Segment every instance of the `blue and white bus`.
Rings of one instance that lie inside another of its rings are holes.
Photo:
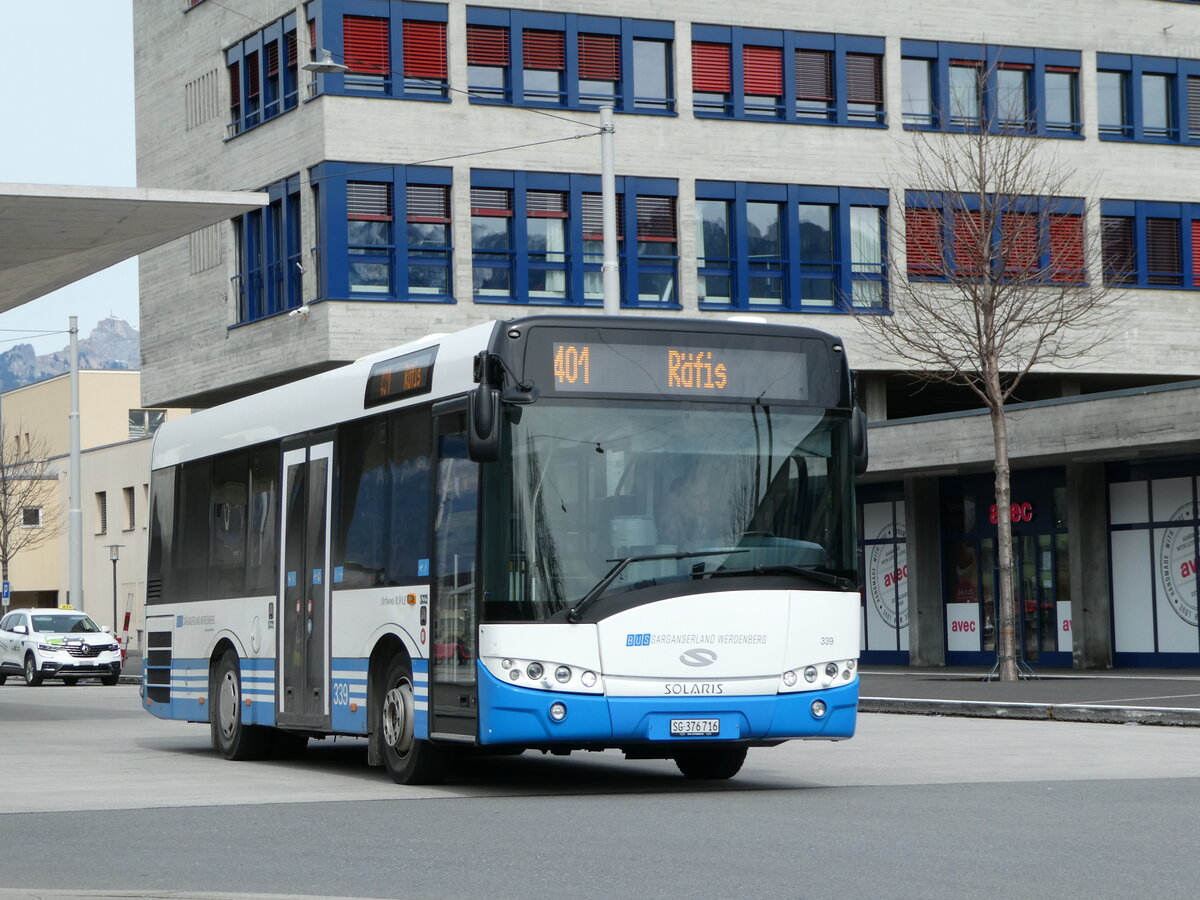
[[[452,335],[436,335],[161,426],[153,447],[143,697],[149,713],[209,725],[214,746],[230,760],[296,754],[315,736],[365,736],[369,759],[401,783],[436,782],[455,753],[621,749],[629,758],[673,759],[688,778],[729,778],[740,769],[748,749],[795,739],[849,739],[857,722],[859,628],[853,478],[865,462],[865,438],[844,349],[836,338],[814,330],[749,322],[551,315],[482,324]]]

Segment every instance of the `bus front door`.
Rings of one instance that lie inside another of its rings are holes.
[[[437,740],[475,741],[478,718],[477,675],[476,557],[479,468],[468,458],[464,404],[456,404],[458,409],[436,410],[436,489],[433,527],[432,608],[432,638],[430,652],[430,735]]]
[[[280,614],[279,619],[276,721],[279,725],[327,730],[331,721],[328,691],[330,672],[329,610],[330,503],[332,471],[332,442],[328,440],[285,449],[283,456],[284,484],[281,515],[283,523],[279,571]]]

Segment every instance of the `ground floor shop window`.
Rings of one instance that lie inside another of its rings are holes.
[[[905,506],[902,500],[888,499],[877,502],[863,502],[860,507],[860,567],[863,589],[863,616],[862,649],[872,660],[880,662],[906,663],[909,646],[908,564],[905,534]]]

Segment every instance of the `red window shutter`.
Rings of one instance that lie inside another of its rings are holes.
[[[848,102],[854,103],[883,104],[882,69],[882,56],[869,54],[846,54],[846,95]]]
[[[316,19],[308,20],[309,36],[309,55],[310,59],[315,60],[317,56]]]
[[[525,30],[523,34],[523,64],[525,69],[562,71],[565,67],[565,35],[561,32]]]
[[[392,185],[388,183],[358,182],[347,182],[347,218],[353,220],[378,221],[392,221],[391,193]]]
[[[542,217],[567,218],[567,208],[566,193],[554,191],[526,191],[526,199],[527,217]]]
[[[1085,278],[1085,266],[1083,240],[1083,219],[1081,215],[1073,214],[1050,214],[1049,219],[1049,244],[1051,279],[1055,282],[1068,283],[1082,282]]]
[[[1012,274],[1036,272],[1039,267],[1040,256],[1039,223],[1038,216],[1034,213],[1007,212],[1002,215],[1000,256],[1006,273]]]
[[[955,209],[953,213],[954,265],[954,275],[980,276],[991,260],[990,243],[990,235],[983,235],[981,216],[978,211]]]
[[[235,62],[228,66],[228,70],[230,90],[230,103],[231,107],[238,107],[240,104],[240,68],[239,63]]]
[[[692,43],[693,91],[700,93],[729,93],[731,89],[731,49],[729,44],[699,43]]]
[[[267,74],[268,78],[273,78],[277,76],[279,71],[279,55],[277,42],[271,42],[266,46],[267,62]]]
[[[446,24],[441,22],[435,22],[404,20],[402,24],[403,32],[403,75],[412,77],[445,80],[447,75]]]
[[[447,186],[409,184],[406,193],[407,222],[430,223],[450,223],[449,189]]]
[[[905,212],[907,259],[907,267],[909,275],[934,276],[941,274],[943,269],[940,235],[940,214],[939,210],[908,207]]]
[[[582,197],[582,208],[581,212],[583,237],[584,241],[603,241],[603,233],[602,194],[584,193]],[[619,240],[624,238],[623,226],[624,222],[624,195],[617,195],[617,235]]]
[[[505,67],[509,65],[509,34],[507,29],[498,27],[467,25],[467,46],[468,64],[474,66]]]
[[[247,81],[247,99],[251,104],[258,99],[260,92],[259,56],[257,51],[246,55],[245,62]]]
[[[676,198],[667,196],[637,196],[636,201],[637,227],[637,239],[641,241],[675,242],[677,238],[676,207]]]
[[[343,17],[344,62],[351,73],[373,75],[388,75],[390,71],[388,20],[384,18],[347,15]]]
[[[783,96],[782,56],[782,49],[773,47],[745,46],[743,50],[743,86],[745,95],[764,96]]]
[[[796,99],[810,101],[833,102],[832,84],[832,55],[829,51],[806,50],[796,50],[795,58]]]
[[[1200,220],[1194,220],[1190,224],[1192,245],[1193,287],[1200,287]]]
[[[618,81],[620,77],[620,51],[619,38],[614,35],[580,34],[578,38],[579,72],[580,79],[602,81]]]
[[[286,53],[286,66],[293,69],[297,64],[297,35],[295,30],[285,33]]]
[[[1122,216],[1104,216],[1101,221],[1102,233],[1102,255],[1106,284],[1136,284],[1136,255],[1134,249],[1133,226],[1133,218]]]
[[[470,198],[472,215],[487,216],[497,216],[512,217],[511,193],[509,189],[472,187],[470,193]]]
[[[1055,73],[1078,74],[1078,67],[1062,66],[1055,66],[1047,65],[1044,68],[1047,73]]]

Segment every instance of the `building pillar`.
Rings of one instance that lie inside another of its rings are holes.
[[[1105,467],[1102,462],[1068,463],[1066,471],[1068,529],[1070,550],[1070,597],[1072,616],[1072,645],[1073,667],[1077,669],[1106,669],[1112,667],[1111,589]]]
[[[940,516],[939,482],[937,478],[909,476],[904,479],[904,489],[908,576],[909,628],[909,658],[911,666],[941,666],[945,664],[945,636],[944,609],[941,580]]]
[[[857,402],[866,415],[869,422],[887,421],[887,412],[886,377],[880,373],[856,373]]]

